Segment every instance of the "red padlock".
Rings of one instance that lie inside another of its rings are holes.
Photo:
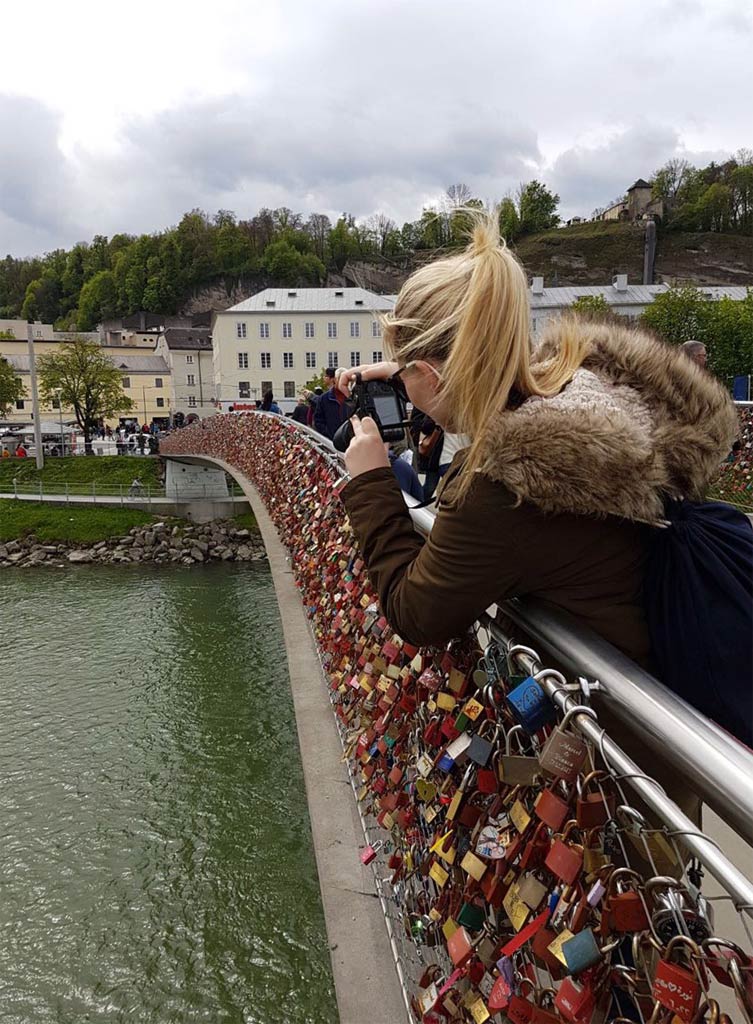
[[[554,831],[559,831],[568,816],[569,808],[569,803],[555,793],[553,789],[545,789],[540,794],[534,806],[534,813],[539,820],[544,822]]]
[[[447,942],[448,953],[453,963],[457,967],[463,967],[470,961],[474,950],[472,942],[468,933],[464,927],[458,927]]]
[[[676,951],[684,947],[689,951],[688,955],[692,964],[692,956],[703,957],[698,946],[690,939],[685,936],[676,936],[668,943],[664,957],[657,963],[652,990],[652,994],[656,1002],[673,1012],[683,1021],[688,1022],[694,1020],[698,1009],[702,988],[697,976],[688,968],[672,962],[672,958]]]
[[[590,1021],[595,1004],[595,998],[592,988],[588,985],[581,985],[568,975],[561,983],[555,997],[554,1004],[562,1017],[573,1024],[579,1024]]]
[[[383,842],[380,840],[373,844],[369,844],[360,852],[360,859],[364,865],[368,865],[372,863],[383,846]]]
[[[555,876],[569,885],[573,884],[580,874],[583,866],[583,846],[573,846],[565,840],[571,828],[568,827],[562,837],[556,837],[544,861],[545,865]]]

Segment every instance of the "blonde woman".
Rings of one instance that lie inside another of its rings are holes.
[[[358,368],[365,379],[398,377],[412,403],[452,434],[464,436],[468,446],[456,454],[439,490],[434,530],[425,542],[416,534],[373,420],[354,421],[355,436],[345,456],[351,479],[342,496],[383,609],[394,630],[415,644],[442,644],[465,631],[485,608],[501,599],[532,594],[566,610],[642,665],[651,664],[641,593],[648,525],[660,521],[666,497],[701,498],[736,435],[735,408],[722,386],[678,351],[627,327],[565,319],[553,324],[537,349],[531,349],[527,285],[521,266],[502,242],[493,216],[478,219],[470,245],[463,253],[422,267],[406,281],[384,326],[384,342],[391,361]],[[338,385],[345,392],[355,371],[344,371]]]

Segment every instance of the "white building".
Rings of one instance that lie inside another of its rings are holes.
[[[329,366],[353,366],[382,359],[382,330],[378,314],[390,311],[394,304],[394,296],[381,296],[361,288],[293,288],[289,289],[267,289],[224,311],[215,313],[212,326],[213,372],[216,400],[221,409],[251,407],[270,389],[277,399],[294,399],[306,383]]]
[[[669,284],[633,285],[628,283],[627,275],[621,274],[615,276],[611,285],[581,286],[545,288],[543,277],[533,277],[529,293],[530,299],[532,330],[534,338],[539,337],[548,322],[559,317],[570,308],[577,299],[586,296],[599,296],[604,298],[613,312],[630,320],[636,320],[657,296],[671,289]],[[699,288],[700,293],[711,299],[718,299],[724,296],[737,300],[745,299],[747,288],[739,286],[709,286]]]
[[[158,338],[155,354],[163,359],[169,368],[170,398],[171,412],[196,413],[202,418],[216,412],[214,401],[215,391],[211,332],[204,328],[166,328]]]

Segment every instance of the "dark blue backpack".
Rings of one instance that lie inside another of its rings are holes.
[[[746,515],[726,504],[710,502],[671,501],[664,510],[669,527],[655,530],[650,543],[645,580],[645,605],[657,679],[747,745],[753,747],[753,529]]]

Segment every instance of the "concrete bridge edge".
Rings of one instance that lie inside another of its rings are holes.
[[[358,854],[365,840],[319,660],[286,551],[254,485],[234,467],[220,459],[201,456],[201,460],[227,470],[242,487],[258,523],[267,552],[281,618],[318,874],[341,1024],[361,1024],[365,1019],[375,1024],[400,1024],[410,1019],[398,977],[385,920],[377,894],[372,869],[362,865]]]

